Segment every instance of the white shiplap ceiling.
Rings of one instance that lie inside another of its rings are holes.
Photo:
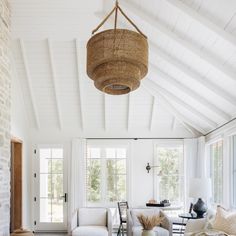
[[[123,9],[134,21],[149,38],[150,56],[149,73],[138,90],[128,95],[116,96],[104,95],[94,88],[92,81],[86,76],[86,42],[91,35],[92,30],[108,12],[115,2],[111,0],[80,1],[76,0],[42,0],[38,1],[24,0],[12,0],[12,17],[13,53],[15,74],[20,82],[26,108],[31,124],[32,129],[49,131],[58,130],[65,132],[72,130],[73,135],[111,137],[189,137],[204,134],[230,120],[236,115],[236,0],[119,0],[120,4]],[[118,25],[129,27],[121,17]],[[111,27],[111,22],[107,22],[105,27]]]

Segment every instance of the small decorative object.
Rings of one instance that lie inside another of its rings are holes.
[[[206,200],[208,200],[211,195],[211,179],[207,178],[195,178],[190,181],[189,195],[194,198],[198,198],[198,200],[193,206],[193,210],[197,215],[198,218],[203,218],[207,210],[207,206],[203,200],[201,199],[203,198]]]
[[[157,203],[158,202],[154,199],[150,199],[148,202],[148,203],[153,204]]]
[[[34,236],[34,234],[30,231],[26,229],[21,228],[16,230],[12,233],[11,232],[11,236]]]
[[[143,228],[142,236],[155,236],[155,231],[154,233],[153,229],[155,226],[159,226],[160,225],[162,220],[161,221],[161,217],[156,215],[150,216],[144,216],[142,213],[141,215],[137,216],[139,221]]]
[[[115,6],[112,10],[92,33],[93,34],[104,24],[111,15],[115,12],[115,18],[114,29],[111,29],[100,32],[91,37],[87,44],[87,74],[94,82],[95,87],[103,92],[114,95],[119,95],[128,93],[136,89],[140,86],[140,80],[144,78],[148,71],[148,45],[147,38],[128,17],[119,6],[118,2],[117,0]],[[125,29],[117,29],[117,21],[118,11],[131,23],[138,32]]]

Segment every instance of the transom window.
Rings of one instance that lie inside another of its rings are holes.
[[[91,145],[93,144],[87,146],[87,169],[86,173],[87,185],[87,203],[91,204],[112,205],[118,201],[127,200],[127,176],[126,172],[127,166],[127,146],[112,145],[114,146],[108,145]]]

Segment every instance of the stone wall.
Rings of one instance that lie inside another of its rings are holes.
[[[10,17],[10,9],[8,0],[0,0],[0,236],[9,235],[10,209],[10,102],[11,104],[10,97],[11,78],[10,67]]]

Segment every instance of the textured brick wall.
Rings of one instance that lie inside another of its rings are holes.
[[[0,236],[9,235],[10,199],[10,102],[10,88],[11,84],[10,65],[10,28],[10,9],[8,0],[0,0]]]

